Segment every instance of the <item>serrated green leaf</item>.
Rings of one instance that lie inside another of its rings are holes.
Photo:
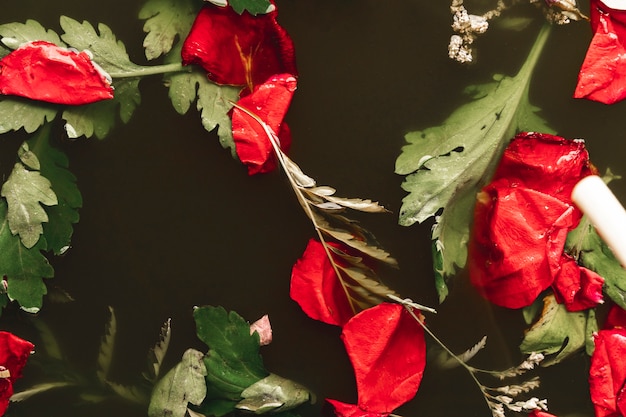
[[[43,297],[47,290],[42,278],[52,278],[55,272],[44,255],[40,252],[46,249],[46,239],[40,239],[36,245],[29,249],[22,244],[19,238],[11,233],[7,216],[8,208],[5,200],[0,200],[0,276],[6,277],[8,286],[7,293],[8,299],[15,300],[25,309],[29,311],[35,311],[41,308]],[[1,296],[0,300],[5,298]]]
[[[569,356],[587,346],[590,337],[588,321],[589,317],[587,312],[583,311],[575,312],[568,312],[564,305],[557,302],[553,294],[545,296],[543,310],[540,318],[526,333],[520,347],[521,352],[527,354],[538,352],[548,355],[556,355],[542,362],[542,366],[549,366],[560,362]]]
[[[3,38],[3,43],[5,42],[5,38],[10,38],[15,47],[28,42],[37,41],[46,41],[62,47],[66,46],[57,33],[51,29],[47,30],[37,21],[30,19],[23,23],[24,24],[15,22],[0,25],[0,37]]]
[[[209,81],[205,73],[199,70],[188,72],[175,73],[165,77],[166,83],[169,87],[169,96],[176,111],[180,114],[186,114],[192,103],[196,100],[196,107],[200,114],[203,127],[210,132],[216,128],[220,144],[224,149],[230,149],[233,158],[237,158],[235,145],[232,133],[232,127],[229,112],[233,107],[232,103],[238,100],[240,88],[229,86],[219,86]]]
[[[117,329],[117,323],[115,314],[113,308],[109,306],[110,317],[105,329],[101,342],[97,359],[97,364],[98,366],[96,372],[98,379],[101,383],[106,384],[112,361],[113,354]]]
[[[76,178],[68,169],[69,164],[67,156],[61,151],[50,144],[50,129],[48,125],[43,129],[37,135],[26,142],[31,152],[35,154],[40,164],[40,171],[42,176],[49,180],[58,200],[58,204],[45,209],[50,220],[42,226],[48,245],[48,249],[57,254],[62,254],[69,247],[73,230],[73,224],[78,222],[79,218],[78,210],[82,205],[82,196],[76,184]]]
[[[252,412],[256,414],[274,413],[280,411],[286,411],[294,408],[310,400],[311,394],[307,388],[293,381],[271,373],[270,375],[256,382],[244,390],[241,395],[242,399],[236,406],[238,409]]]
[[[171,51],[175,38],[184,39],[188,33],[194,21],[197,11],[196,3],[192,0],[148,0],[143,6],[139,12],[139,19],[145,20],[143,29],[147,34],[143,42],[146,58],[152,60]]]
[[[181,361],[160,380],[159,380],[152,393],[148,410],[149,417],[184,417],[189,403],[196,405],[200,405],[206,395],[206,388],[205,377],[207,374],[207,370],[203,361],[203,353],[193,349],[188,349],[184,353]]]
[[[36,154],[31,151],[27,142],[23,142],[18,150],[18,157],[23,164],[28,168],[32,170],[40,170],[40,163],[38,158]]]
[[[42,176],[40,172],[27,170],[23,164],[16,163],[9,177],[0,190],[0,195],[6,198],[8,206],[8,220],[11,231],[14,235],[19,235],[22,242],[26,248],[32,248],[37,242],[43,232],[42,223],[48,222],[48,216],[41,204],[49,206],[58,204],[57,197],[51,187],[50,181]]]
[[[231,6],[236,13],[241,14],[246,11],[255,16],[258,14],[263,14],[267,13],[270,8],[271,4],[269,0],[229,0],[228,4]]]
[[[171,319],[168,319],[161,328],[159,340],[154,347],[150,349],[148,356],[148,371],[144,373],[144,377],[149,381],[152,382],[156,381],[159,375],[162,363],[167,352],[171,338]]]
[[[134,64],[130,60],[123,43],[117,40],[109,27],[103,23],[98,24],[98,33],[89,22],[85,21],[81,23],[66,16],[61,16],[60,21],[61,26],[65,33],[60,36],[68,45],[80,50],[89,50],[93,55],[93,61],[98,64],[114,78],[122,74],[139,70],[141,66]]]
[[[249,324],[235,312],[228,312],[222,307],[205,306],[194,309],[197,336],[209,347],[209,351],[205,357],[205,362],[207,369],[207,381],[215,387],[224,399],[239,400],[241,392],[249,386],[268,375],[263,365],[262,359],[259,353],[259,337],[257,333],[250,335]]]
[[[463,266],[466,258],[466,245],[474,195],[489,178],[498,161],[505,144],[520,130],[551,131],[536,113],[537,109],[528,102],[528,89],[533,69],[550,32],[547,25],[540,33],[525,63],[515,77],[498,76],[494,82],[472,88],[474,101],[462,106],[452,113],[442,125],[407,134],[407,141],[396,161],[396,173],[406,176],[402,188],[410,193],[404,198],[399,218],[399,224],[407,226],[434,216],[443,208],[435,232],[439,236],[444,276],[455,273],[454,265]]]
[[[17,131],[23,128],[28,133],[34,132],[46,122],[52,121],[56,116],[58,110],[54,105],[47,103],[15,97],[5,97],[0,100],[0,134],[12,131]]]
[[[110,100],[101,101],[81,106],[75,106],[66,108],[63,112],[62,117],[66,122],[65,128],[67,133],[70,138],[77,138],[83,136],[88,138],[94,135],[99,139],[103,139],[108,135],[115,125],[117,110],[119,106],[119,114],[123,123],[127,123],[130,119],[134,111],[141,102],[141,98],[139,88],[139,79],[135,78],[129,78],[114,81],[115,91],[114,98]]]

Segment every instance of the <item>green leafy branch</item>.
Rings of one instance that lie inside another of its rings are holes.
[[[435,223],[432,233],[435,270],[437,289],[441,303],[448,294],[447,281],[457,268],[465,266],[467,255],[466,245],[469,238],[469,228],[477,191],[488,181],[508,140],[519,130],[548,132],[552,131],[536,113],[538,109],[528,102],[528,91],[532,73],[550,32],[550,26],[546,25],[541,30],[524,64],[516,76],[510,77],[500,75],[494,76],[494,82],[467,88],[475,100],[458,108],[439,126],[409,133],[405,137],[408,143],[397,158],[395,172],[406,177],[401,187],[409,194],[404,198],[399,217],[399,224],[406,226],[434,217]]]

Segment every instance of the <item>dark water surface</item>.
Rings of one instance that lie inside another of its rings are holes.
[[[314,231],[280,172],[253,178],[202,127],[196,112],[181,117],[172,108],[159,76],[141,81],[142,103],[128,125],[120,125],[104,140],[80,140],[66,145],[71,169],[78,178],[85,204],[69,251],[64,257],[52,259],[56,277],[48,283],[68,291],[77,301],[65,305],[46,301],[38,318],[53,330],[69,363],[86,374],[94,372],[97,352],[110,306],[115,309],[119,329],[111,379],[130,384],[143,370],[146,352],[156,340],[162,322],[172,317],[172,341],[165,366],[173,366],[187,347],[205,348],[196,338],[191,312],[194,305],[221,305],[252,321],[267,313],[274,327],[274,342],[261,350],[268,371],[302,382],[318,395],[318,403],[300,409],[303,417],[320,415],[324,397],[355,403],[356,391],[352,370],[339,337],[339,329],[309,320],[288,296],[290,272]],[[399,261],[401,270],[385,272],[386,283],[404,296],[438,308],[439,315],[427,318],[432,328],[454,351],[463,351],[487,334],[488,344],[472,363],[485,368],[504,368],[521,362],[517,347],[524,328],[520,312],[492,308],[475,294],[461,271],[448,301],[437,307],[430,261],[430,223],[406,228],[396,225],[403,192],[400,187],[402,178],[392,172],[406,132],[437,125],[465,100],[461,92],[468,84],[488,81],[493,73],[515,74],[525,59],[543,19],[532,7],[519,7],[511,14],[535,16],[537,21],[521,32],[505,32],[494,28],[478,41],[479,61],[471,67],[463,67],[446,58],[451,19],[446,0],[280,0],[279,21],[294,39],[300,73],[298,89],[287,117],[294,139],[290,156],[319,183],[335,186],[341,196],[376,199],[395,214],[358,217]],[[588,24],[580,23],[554,29],[532,79],[531,101],[561,136],[586,139],[594,163],[603,171],[608,167],[623,175],[625,103],[609,106],[571,99],[577,74],[591,36]],[[133,61],[144,65],[142,22],[135,18],[142,2],[114,0],[106,2],[22,0],[3,4],[1,23],[33,19],[59,31],[58,16],[106,23],[125,44]],[[462,370],[443,371],[428,367],[417,398],[397,411],[403,416],[490,416],[470,376]],[[549,396],[550,411],[559,415],[593,415],[586,386],[587,360],[582,356],[542,371],[543,388],[534,395]],[[64,388],[10,407],[9,416],[143,416],[145,411],[119,400],[78,406],[80,391]],[[0,325],[38,343],[43,343],[23,312],[4,311]],[[3,137],[0,171],[7,176],[23,134],[13,134]],[[613,187],[619,199],[626,202],[626,184],[622,181]],[[21,387],[37,382],[27,371]]]

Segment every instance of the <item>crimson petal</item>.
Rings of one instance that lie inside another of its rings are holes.
[[[248,166],[248,171],[250,175],[269,172],[275,168],[276,164],[273,147],[263,126],[242,108],[257,116],[275,132],[277,132],[280,139],[280,148],[286,152],[290,146],[291,138],[288,128],[283,121],[296,87],[296,78],[289,74],[281,74],[272,77],[263,84],[256,87],[253,93],[240,99],[236,105],[241,108],[234,107],[232,115],[232,122],[233,138],[235,142],[237,155],[242,162]]]
[[[0,370],[8,371],[9,376],[4,378],[0,378],[0,416],[4,414],[9,402],[9,400],[13,393],[13,384],[17,378],[21,377],[23,368],[34,347],[33,344],[14,335],[5,331],[0,331]]]
[[[626,11],[610,9],[599,0],[591,0],[590,14],[592,29],[594,34],[578,76],[578,82],[574,94],[574,98],[585,98],[607,104],[611,104],[626,98]]]
[[[329,324],[343,326],[354,314],[342,285],[330,262],[322,244],[316,240],[310,239],[302,257],[293,265],[290,288],[290,297],[298,303],[304,312],[311,318]]]
[[[357,405],[345,403],[336,400],[330,399],[325,400],[334,407],[335,415],[338,417],[386,417],[391,413],[380,413],[367,411],[362,409]]]
[[[426,350],[423,328],[403,306],[398,304],[383,303],[362,311],[356,315],[345,324],[341,335],[355,372],[358,394],[358,408],[369,413],[387,414],[413,398],[418,391],[422,378],[426,360],[425,354]]]
[[[0,60],[0,93],[7,95],[14,95],[52,103],[70,105],[81,105],[113,98],[113,89],[110,84],[110,77],[100,68],[93,63],[87,51],[77,52],[43,41],[36,41],[24,44]]]
[[[626,364],[623,360],[626,356],[626,329],[618,328],[610,330],[601,330],[594,337],[595,348],[591,360],[591,365],[589,375],[589,382],[591,398],[594,405],[596,417],[618,417],[623,415],[618,409],[618,402],[620,407],[624,405],[624,395],[622,391],[626,380]]]
[[[188,36],[184,42],[182,50],[182,59],[184,64],[196,64],[202,66],[208,74],[209,79],[219,84],[246,85],[251,92],[255,86],[264,82],[273,75],[285,73],[297,75],[293,43],[287,32],[276,21],[277,11],[253,16],[245,10],[240,16],[230,6],[224,7],[207,4],[199,12]]]
[[[586,268],[579,266],[573,258],[563,254],[560,270],[556,277],[552,287],[558,302],[564,304],[569,311],[580,311],[595,307],[603,301],[602,291],[604,280],[600,275]]]

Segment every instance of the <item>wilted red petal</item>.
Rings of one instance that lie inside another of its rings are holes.
[[[602,288],[604,283],[604,279],[596,273],[584,267],[580,267],[572,257],[563,254],[560,270],[556,277],[552,286],[558,302],[564,304],[569,311],[580,311],[595,307],[599,304],[603,302]]]
[[[469,247],[469,268],[471,282],[486,298],[495,304],[510,308],[520,308],[531,304],[541,292],[550,286],[554,279],[551,264],[558,264],[565,242],[566,233],[559,233],[563,228],[567,229],[573,227],[575,223],[572,207],[549,195],[530,189],[514,187],[508,187],[504,181],[498,180],[486,187],[480,195],[475,208],[475,220],[473,232]]]
[[[594,35],[580,70],[574,96],[576,98],[585,98],[607,104],[611,104],[626,98],[626,11],[610,9],[599,0],[590,0],[590,15],[592,28]]]
[[[9,402],[9,400],[13,393],[13,384],[16,379],[20,378],[22,374],[22,370],[25,365],[28,358],[34,347],[33,344],[14,335],[5,331],[0,331],[0,370],[9,372],[9,377],[0,377],[0,415],[4,414]]]
[[[367,411],[362,409],[357,405],[345,403],[336,400],[329,399],[325,400],[330,403],[334,407],[335,415],[338,417],[386,417],[391,413],[379,413]]]
[[[310,239],[302,257],[293,265],[290,288],[290,297],[298,303],[304,312],[313,319],[334,325],[343,326],[354,314],[342,285],[330,262],[322,244],[316,240]]]
[[[626,363],[624,359],[626,355],[626,329],[619,328],[611,330],[601,330],[594,337],[595,349],[591,359],[591,364],[589,376],[589,382],[591,397],[595,410],[596,417],[618,417],[622,415],[618,410],[618,396],[622,404],[623,398],[622,390],[626,381]]]
[[[23,45],[0,60],[0,93],[7,95],[13,95],[53,103],[69,105],[80,105],[113,98],[113,90],[108,79],[108,75],[101,69],[95,66],[86,52],[77,52],[43,41],[35,41]]]
[[[246,11],[239,15],[230,6],[224,7],[207,4],[199,12],[188,36],[184,42],[182,50],[182,59],[184,64],[196,64],[202,66],[207,72],[210,79],[219,84],[244,85],[252,92],[253,87],[264,82],[273,75],[287,73],[297,75],[293,42],[287,33],[276,21],[277,11],[253,16]]]
[[[398,304],[383,303],[362,311],[347,322],[343,329],[342,338],[355,372],[358,394],[358,407],[364,411],[383,414],[390,413],[395,409],[413,398],[417,392],[422,379],[426,359],[424,355],[426,351],[423,328],[406,310],[403,306]]]
[[[593,173],[589,163],[589,155],[582,140],[569,140],[561,137],[548,134],[522,132],[517,135],[506,148],[492,181],[502,178],[507,180],[510,186],[525,187],[547,194],[571,205],[571,194],[574,186],[583,178]]]
[[[296,80],[291,74],[281,74],[270,78],[264,83],[256,87],[253,93],[242,98],[238,101],[237,105],[253,113],[266,123],[279,136],[281,149],[286,152],[290,144],[291,138],[290,132],[283,120],[296,88]],[[240,108],[234,107],[232,115],[232,129],[238,157],[248,168],[249,175],[268,172],[274,169],[276,164],[274,150],[266,132],[261,124]]]

